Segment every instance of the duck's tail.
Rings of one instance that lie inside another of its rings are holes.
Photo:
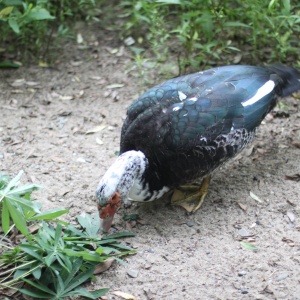
[[[279,64],[274,64],[267,67],[270,70],[275,73],[279,76],[282,83],[280,85],[281,91],[280,95],[284,97],[290,95],[295,92],[299,90],[300,90],[300,73],[297,69],[281,64],[277,63]]]

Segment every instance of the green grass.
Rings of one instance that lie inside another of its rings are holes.
[[[19,0],[1,0],[0,5],[0,40],[4,53],[17,50],[20,46],[33,58],[45,59],[53,54],[52,47],[60,37],[68,38],[76,36],[72,29],[76,20],[97,21],[101,28],[109,28],[119,32],[122,40],[132,36],[135,41],[132,53],[138,69],[143,69],[144,65],[163,64],[170,60],[179,67],[179,73],[186,72],[187,68],[191,69],[236,63],[262,64],[278,61],[299,66],[300,6],[299,1],[281,0],[270,0],[266,1],[254,0],[127,0],[118,1],[98,0],[65,1],[47,0],[23,1]],[[9,67],[9,62],[4,62],[0,67]]]
[[[133,35],[137,39],[141,36],[146,37],[144,45],[152,51],[157,61],[164,60],[170,52],[178,56],[179,65],[182,70],[188,67],[197,68],[201,66],[232,63],[242,61],[248,63],[267,63],[276,61],[287,62],[299,62],[300,10],[300,3],[287,0],[273,0],[269,1],[249,0],[242,1],[236,0],[205,0],[201,1],[195,0],[190,1],[184,0],[135,0],[131,1],[122,1],[120,5],[124,8],[127,19],[123,36]]]
[[[0,219],[3,232],[0,231],[0,285],[1,295],[6,296],[5,292],[9,290],[15,290],[32,297],[40,299],[53,299],[57,300],[72,296],[83,296],[89,299],[96,299],[106,294],[109,289],[105,288],[94,291],[89,291],[81,287],[84,282],[92,280],[96,266],[112,258],[122,263],[120,257],[136,252],[130,248],[118,242],[120,238],[134,236],[134,234],[127,232],[101,236],[98,231],[100,227],[100,220],[97,214],[91,215],[87,214],[78,216],[76,225],[60,220],[59,217],[67,213],[69,209],[53,209],[49,211],[41,211],[41,204],[32,199],[32,193],[41,187],[34,184],[20,185],[21,171],[16,177],[10,180],[8,176],[0,174],[0,209],[1,215]]]

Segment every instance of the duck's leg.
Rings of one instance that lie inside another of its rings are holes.
[[[209,175],[203,179],[201,184],[199,188],[199,186],[180,186],[178,189],[174,190],[174,192],[171,199],[171,203],[174,205],[178,205],[182,207],[189,212],[193,213],[198,210],[201,206],[208,192],[208,189],[211,178],[211,175]]]

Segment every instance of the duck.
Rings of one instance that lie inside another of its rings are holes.
[[[168,192],[173,191],[172,203],[184,207],[187,211],[194,213],[200,208],[207,194],[212,174],[223,164],[233,158],[254,140],[256,130],[268,113],[274,108],[279,97],[286,97],[300,89],[300,74],[297,69],[281,64],[274,64],[267,66],[233,65],[217,67],[178,77],[166,81],[149,89],[129,106],[121,131],[120,146],[120,154],[102,177],[96,189],[96,196],[99,215],[102,220],[101,227],[103,232],[109,231],[115,214],[122,205],[134,201],[146,202],[159,199]]]

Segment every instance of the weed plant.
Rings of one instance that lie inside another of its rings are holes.
[[[158,61],[164,58],[171,52],[178,54],[181,69],[191,66],[196,68],[200,66],[242,62],[250,63],[283,61],[281,62],[295,61],[299,63],[300,9],[300,3],[296,1],[282,0],[261,1],[257,0],[190,0],[159,0],[155,1],[147,0],[135,0],[131,1],[122,1],[120,5],[125,9],[127,19],[124,32],[124,37],[131,34],[137,38],[143,35],[153,51]]]
[[[106,261],[110,258],[123,262],[120,257],[124,255],[134,253],[132,249],[119,243],[118,238],[132,236],[134,234],[124,232],[101,237],[98,232],[100,221],[98,216],[86,214],[77,217],[78,225],[73,225],[57,218],[69,211],[65,209],[54,209],[49,211],[41,212],[41,205],[32,198],[32,192],[41,187],[35,184],[19,185],[22,171],[11,181],[6,175],[0,174],[0,205],[2,234],[0,230],[0,294],[5,297],[9,291],[15,290],[32,297],[40,299],[64,299],[71,296],[83,296],[89,299],[96,299],[104,295],[109,290],[105,288],[94,291],[88,291],[80,286],[92,278],[97,265]]]

